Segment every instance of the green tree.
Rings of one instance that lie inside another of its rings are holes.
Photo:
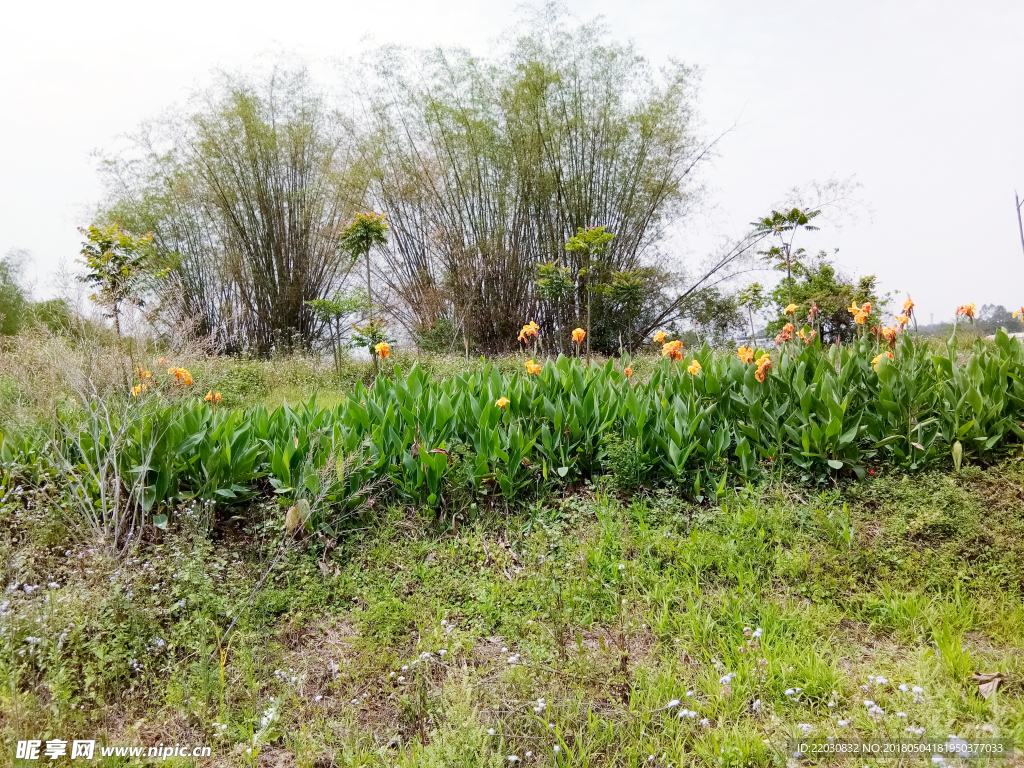
[[[0,335],[15,335],[20,331],[23,325],[27,308],[29,303],[25,291],[19,281],[24,254],[13,251],[7,254],[0,262]]]
[[[83,257],[79,261],[85,265],[87,272],[79,278],[96,290],[89,299],[106,310],[107,316],[113,318],[117,335],[121,338],[121,314],[123,304],[139,307],[145,306],[145,296],[168,271],[161,263],[153,246],[153,234],[135,236],[121,228],[119,222],[104,226],[91,225],[86,229],[78,229],[87,238],[80,252]]]
[[[849,342],[856,338],[858,329],[849,308],[852,303],[871,303],[872,310],[865,325],[869,328],[878,325],[887,297],[878,295],[875,275],[862,277],[855,281],[839,273],[827,259],[827,255],[822,251],[815,260],[794,268],[794,278],[790,286],[780,283],[773,291],[771,297],[779,315],[767,325],[769,334],[777,333],[792,318],[783,311],[788,304],[797,304],[794,326],[800,327],[808,316],[813,305],[817,306],[815,326],[824,344],[838,341]]]
[[[605,231],[605,227],[601,225],[578,229],[576,235],[569,239],[565,246],[566,251],[576,254],[577,272],[581,279],[581,288],[585,295],[587,344],[586,353],[587,366],[590,364],[592,321],[592,293],[603,290],[601,283],[594,279],[593,272],[603,262],[603,258],[609,250],[609,244],[616,235]]]
[[[379,371],[374,339],[378,331],[378,325],[375,321],[371,277],[371,254],[373,247],[384,247],[388,241],[387,235],[388,225],[385,214],[368,213],[364,214],[360,213],[343,229],[339,243],[339,249],[349,255],[353,264],[362,256],[366,263],[366,282],[367,300],[366,305],[369,318],[368,330],[361,331],[368,339],[368,348],[374,364],[375,372]]]
[[[786,271],[785,287],[790,291],[788,304],[793,303],[791,290],[794,268],[800,265],[800,260],[806,252],[803,248],[794,249],[794,240],[800,230],[814,231],[818,228],[808,223],[819,215],[822,211],[794,207],[787,212],[772,211],[770,215],[751,223],[757,233],[767,234],[778,242],[764,251],[758,251],[759,255],[776,269]]]

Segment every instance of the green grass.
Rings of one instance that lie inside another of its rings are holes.
[[[691,505],[668,493],[622,499],[604,483],[504,512],[487,511],[456,530],[438,530],[432,514],[396,507],[372,509],[344,539],[286,540],[279,507],[259,507],[243,520],[217,520],[199,506],[184,512],[166,534],[154,530],[128,559],[117,562],[74,540],[77,530],[43,499],[9,489],[0,511],[0,558],[5,585],[41,585],[37,591],[4,591],[0,633],[0,730],[9,756],[17,739],[83,735],[113,744],[211,744],[216,765],[499,766],[515,754],[524,765],[591,766],[786,765],[788,740],[808,729],[812,736],[908,737],[906,727],[924,727],[929,736],[1006,737],[1024,749],[1024,518],[1021,507],[1024,467],[1010,460],[988,469],[887,477],[823,492],[776,484],[745,489],[712,506]],[[1005,673],[1007,681],[992,699],[983,700],[968,677],[976,671]],[[882,707],[885,715],[870,715],[865,698]],[[919,698],[898,685],[922,687]]]

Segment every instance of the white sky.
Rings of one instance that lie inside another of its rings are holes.
[[[845,0],[837,2],[738,0],[677,1],[639,0],[577,0],[569,7],[581,20],[602,14],[617,39],[631,38],[656,66],[671,57],[705,68],[700,107],[708,132],[720,132],[737,121],[742,125],[722,142],[720,156],[705,172],[713,211],[692,221],[686,248],[697,258],[721,235],[737,235],[792,187],[812,180],[856,175],[871,211],[837,231],[828,230],[804,242],[809,251],[840,246],[839,264],[851,274],[877,273],[885,290],[911,291],[923,322],[951,318],[955,305],[972,301],[1018,307],[1024,302],[1024,260],[1013,202],[1014,186],[1024,194],[1024,3],[1019,0]],[[52,293],[52,273],[62,259],[72,263],[81,244],[76,227],[85,224],[100,193],[92,151],[113,149],[118,136],[135,129],[140,121],[180,101],[215,68],[244,68],[261,52],[282,48],[313,60],[356,54],[369,34],[376,43],[461,45],[484,55],[495,37],[515,21],[517,2],[359,2],[183,0],[170,5],[104,0],[66,2],[5,4],[5,42],[0,48],[0,254],[23,247],[35,255],[29,270],[38,296]]]

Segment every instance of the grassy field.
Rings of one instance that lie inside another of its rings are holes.
[[[0,509],[0,554],[6,591],[0,599],[0,724],[7,762],[18,739],[91,738],[119,745],[210,744],[212,765],[381,766],[580,766],[793,765],[793,738],[857,737],[893,739],[1003,738],[1024,749],[1024,557],[1024,466],[1012,459],[994,467],[913,476],[875,476],[866,483],[813,492],[778,481],[747,489],[712,506],[693,506],[665,492],[620,498],[605,480],[510,510],[483,510],[463,528],[439,530],[432,517],[397,507],[371,508],[345,540],[287,538],[278,506],[256,507],[246,519],[213,522],[209,510],[196,506],[166,533],[154,529],[129,558],[115,562],[89,543],[74,544],[67,518],[28,489],[9,488]],[[971,674],[1003,672],[1004,685],[985,700]],[[886,764],[921,764],[922,758],[903,758]]]

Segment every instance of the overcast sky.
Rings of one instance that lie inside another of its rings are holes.
[[[1024,1],[846,0],[839,2],[588,0],[568,4],[581,20],[603,15],[615,38],[630,39],[657,66],[671,57],[704,68],[699,107],[709,134],[740,124],[721,143],[720,155],[705,172],[710,208],[683,231],[686,252],[695,259],[721,235],[736,235],[794,186],[818,179],[855,176],[869,209],[839,231],[827,229],[805,243],[809,250],[839,247],[838,262],[850,274],[877,273],[883,290],[911,291],[923,321],[951,318],[955,305],[971,301],[1018,307],[1024,302],[1024,257],[1013,204],[1014,187],[1024,193],[1024,43]],[[490,42],[517,19],[517,0],[365,3],[361,2],[182,0],[173,4],[93,0],[85,3],[8,3],[4,9],[6,37],[0,49],[0,255],[19,247],[33,252],[30,272],[38,296],[52,292],[52,272],[62,259],[72,263],[81,244],[78,232],[100,195],[92,151],[113,149],[118,136],[188,95],[214,68],[243,69],[260,53],[283,48],[315,61],[354,54],[372,42],[423,46],[460,45],[485,55]]]

